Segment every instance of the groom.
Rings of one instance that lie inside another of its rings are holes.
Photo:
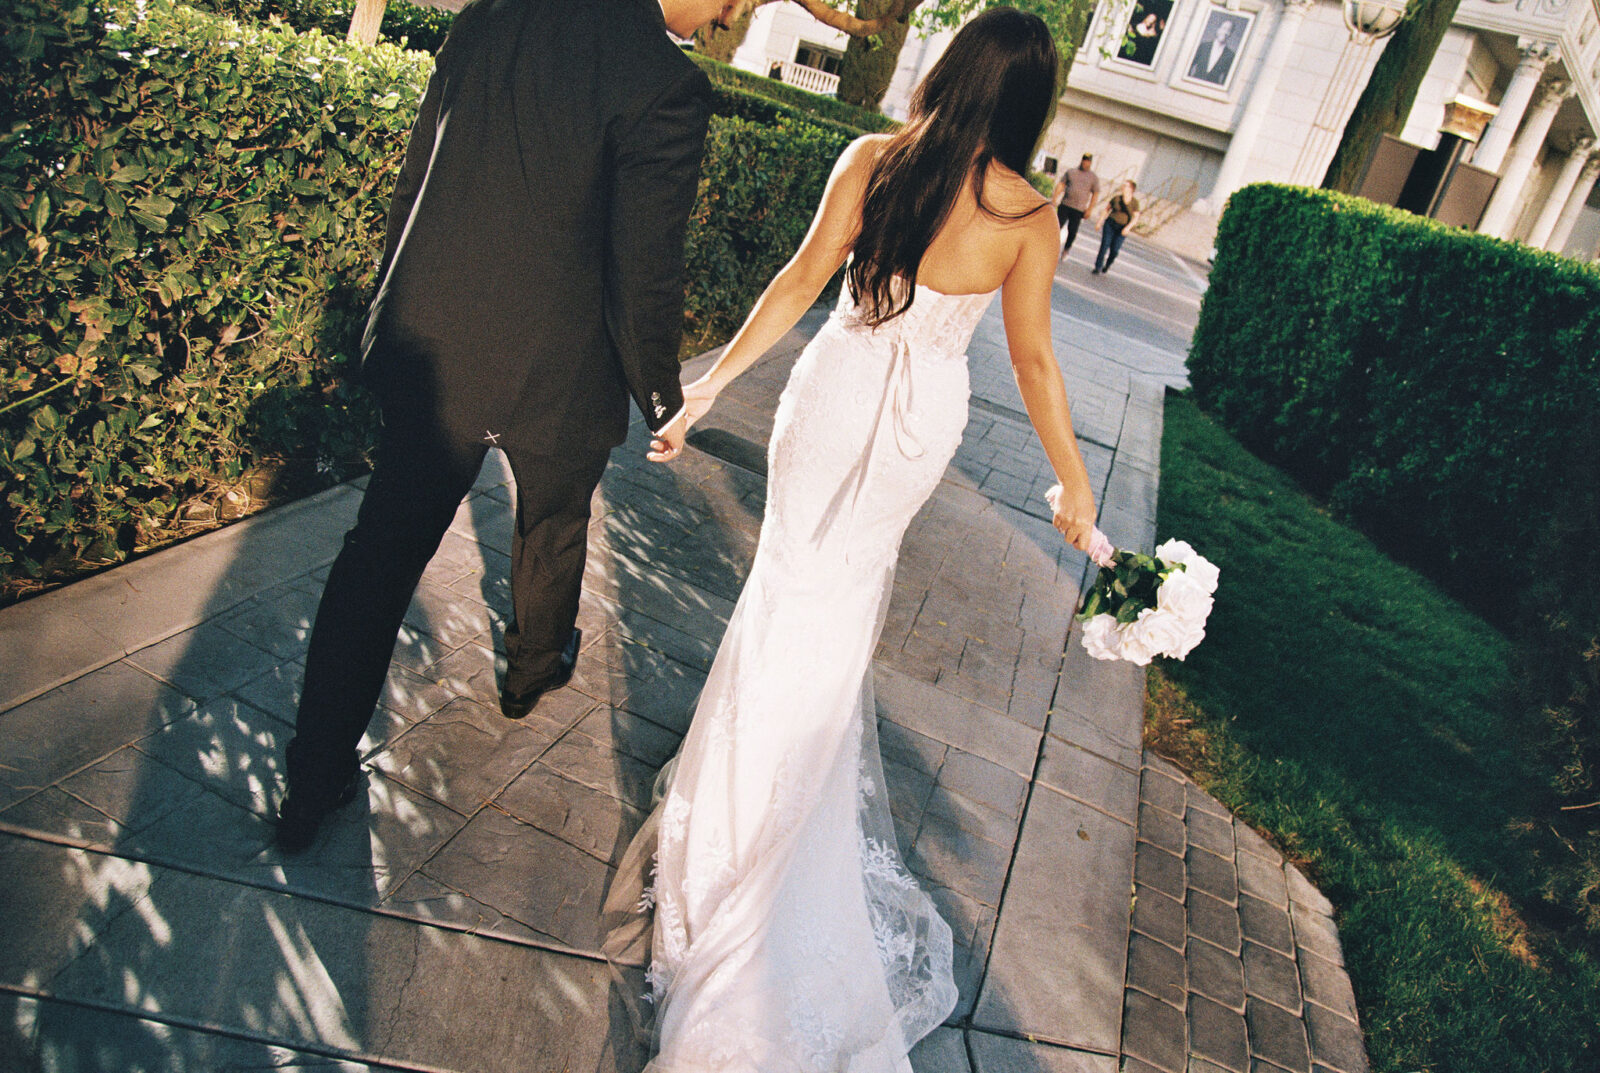
[[[506,452],[518,489],[502,711],[517,719],[571,677],[581,635],[575,629],[590,501],[611,449],[625,438],[631,394],[664,452],[676,454],[685,433],[677,356],[683,309],[683,240],[709,117],[710,83],[666,35],[688,36],[733,5],[726,0],[476,0],[456,17],[422,101],[389,210],[385,249],[363,344],[363,376],[381,402],[382,424],[374,468],[357,519],[328,577],[314,626],[275,838],[290,853],[308,847],[328,813],[352,800],[359,787],[357,746],[379,699],[397,634],[417,584],[492,446]]]

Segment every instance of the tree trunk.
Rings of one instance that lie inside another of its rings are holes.
[[[709,24],[696,33],[694,39],[697,52],[724,63],[730,63],[734,54],[746,36],[755,11],[751,6],[735,19],[726,31]]]
[[[352,18],[347,37],[347,41],[365,46],[373,45],[378,37],[387,0],[358,0]]]
[[[878,108],[895,74],[900,54],[909,33],[909,13],[892,22],[876,38],[876,46],[871,38],[850,37],[841,67],[838,100],[870,109]],[[877,17],[894,8],[896,0],[859,0],[856,14],[864,19]]]
[[[1339,146],[1323,180],[1323,187],[1352,194],[1359,185],[1372,154],[1383,133],[1398,135],[1404,127],[1421,84],[1444,35],[1454,19],[1460,0],[1412,0],[1406,15],[1380,57],[1345,128]]]

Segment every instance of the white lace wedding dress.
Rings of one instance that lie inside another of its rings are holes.
[[[657,1056],[645,1073],[907,1073],[909,1047],[946,1019],[956,1003],[950,931],[900,859],[881,772],[869,672],[902,535],[950,462],[966,424],[968,377],[964,350],[992,295],[948,295],[919,286],[911,310],[875,330],[865,326],[846,288],[829,320],[798,359],[779,404],[769,451],[769,488],[758,550],[679,755],[663,776],[661,800],[625,857],[607,902],[612,960],[648,964]]]

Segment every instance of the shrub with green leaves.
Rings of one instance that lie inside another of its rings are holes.
[[[827,121],[860,133],[891,132],[899,128],[900,124],[879,112],[807,91],[772,78],[742,70],[700,54],[690,53],[691,57],[709,77],[721,96],[735,99],[739,96],[754,96],[784,105],[796,113]]]
[[[298,31],[319,30],[330,37],[344,38],[350,26],[357,0],[193,0],[193,6],[244,21],[266,23],[276,18]],[[379,40],[434,54],[447,34],[454,17],[451,11],[409,3],[405,0],[387,0],[379,31]]]
[[[1464,231],[1333,192],[1260,184],[1234,194],[1219,227],[1216,259],[1190,354],[1190,374],[1200,402],[1251,448],[1283,466],[1398,555],[1521,637],[1551,730],[1550,747],[1558,752],[1557,792],[1589,803],[1600,796],[1600,479],[1600,272],[1573,260]],[[1600,808],[1569,810],[1563,819],[1591,838],[1600,832]],[[1599,889],[1574,893],[1600,925]]]
[[[16,0],[0,14],[0,304],[11,328],[0,342],[0,585],[14,594],[19,578],[65,577],[216,524],[216,506],[241,479],[269,468],[302,489],[349,474],[364,465],[376,425],[372,402],[350,381],[359,333],[373,285],[387,203],[432,58],[383,44],[363,50],[321,33],[239,22],[161,0],[142,9],[56,0]],[[688,246],[687,330],[707,347],[726,337],[802,237],[834,161],[854,133],[779,108],[769,123],[714,116]]]
[[[371,415],[364,399],[345,386],[355,329],[373,279],[386,190],[397,164],[430,60],[389,46],[360,51],[323,35],[246,25],[155,0],[137,22],[131,10],[20,0],[3,18],[10,55],[0,90],[20,103],[19,116],[0,135],[0,261],[9,333],[0,342],[0,570],[38,575],[66,560],[111,560],[180,532],[181,513],[235,481],[260,457],[272,452],[336,471],[361,462]]]

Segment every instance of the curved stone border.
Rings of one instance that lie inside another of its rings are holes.
[[[1132,925],[1129,936],[1122,1044],[1124,1073],[1367,1073],[1369,1066],[1330,902],[1259,834],[1239,820],[1175,766],[1147,750],[1141,768]]]

